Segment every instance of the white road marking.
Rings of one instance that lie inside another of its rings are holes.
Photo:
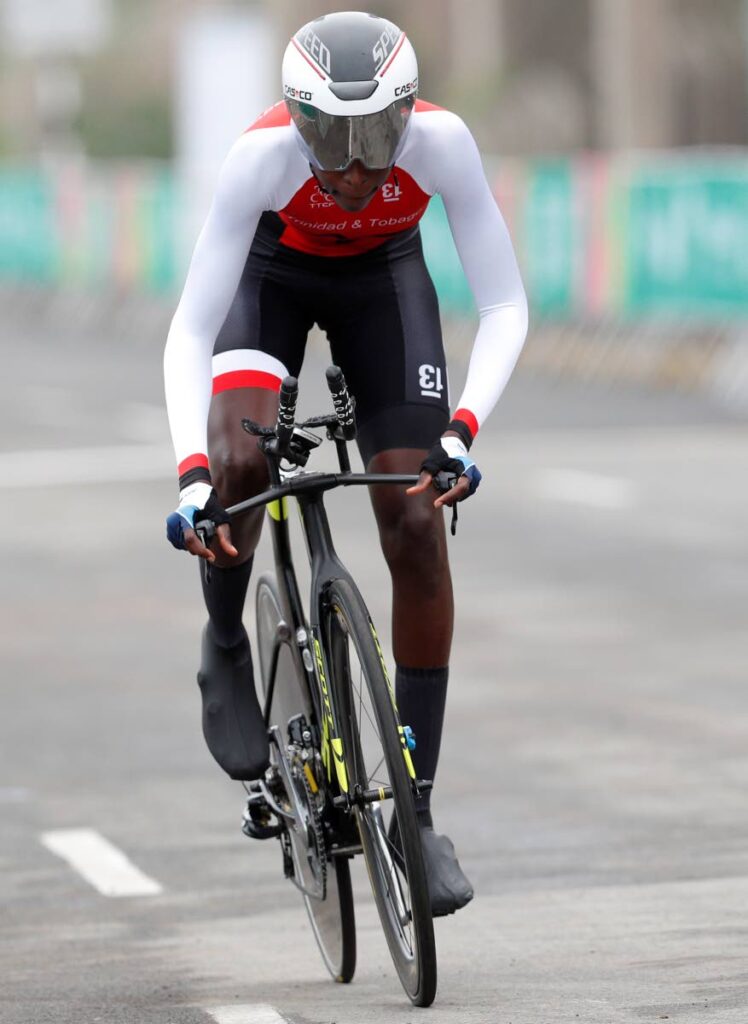
[[[174,476],[176,464],[171,445],[127,445],[108,447],[86,447],[70,449],[58,449],[0,452],[0,477],[4,487],[14,489],[89,484],[101,484],[164,479]]]
[[[10,804],[21,803],[25,802],[30,799],[31,791],[24,787],[0,787],[0,803]]]
[[[538,495],[547,499],[590,506],[601,509],[612,510],[625,510],[633,507],[637,500],[637,491],[633,481],[623,478],[607,476],[578,470],[556,469],[546,469],[536,474],[533,479],[533,488]]]
[[[40,839],[44,846],[64,860],[103,895],[114,897],[156,895],[162,891],[161,885],[141,872],[121,851],[93,829],[79,828],[48,831],[41,834]]]
[[[211,1009],[207,1011],[218,1024],[287,1024],[286,1019],[277,1013],[273,1007],[263,1004],[245,1004],[247,1005],[224,1006]]]

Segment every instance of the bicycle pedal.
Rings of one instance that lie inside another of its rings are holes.
[[[283,830],[283,826],[268,809],[261,794],[257,793],[250,796],[243,814],[242,825],[242,831],[249,838],[263,840],[279,836]]]

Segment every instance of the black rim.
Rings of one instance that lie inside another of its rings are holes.
[[[373,890],[395,966],[408,995],[417,1005],[430,1005],[436,990],[436,968],[432,923],[409,779],[399,742],[387,684],[372,637],[372,627],[363,610],[364,622],[347,610],[345,597],[331,590],[328,635],[335,679],[336,699],[343,716],[343,736],[349,770],[349,790],[355,800],[356,814]],[[409,812],[411,820],[403,820],[401,829],[398,815]],[[368,800],[355,799],[362,793],[368,793]],[[357,630],[364,630],[364,639],[357,637]],[[408,875],[418,887],[413,890]],[[396,840],[399,831],[406,839]],[[382,800],[375,792],[382,788]]]

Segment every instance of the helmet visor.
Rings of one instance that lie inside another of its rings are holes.
[[[359,160],[369,169],[383,169],[393,165],[398,147],[403,137],[416,98],[412,95],[397,100],[382,111],[358,116],[331,115],[303,102],[293,99],[286,100],[292,118],[318,168],[327,171],[343,171],[355,160]]]

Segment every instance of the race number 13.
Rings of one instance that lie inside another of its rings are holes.
[[[442,369],[429,364],[424,364],[419,367],[419,383],[422,396],[440,398],[443,390],[443,386]]]

